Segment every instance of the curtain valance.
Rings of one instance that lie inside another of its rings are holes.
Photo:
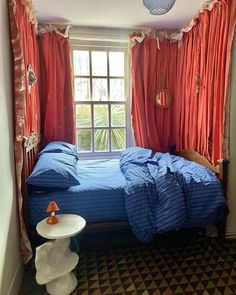
[[[71,27],[70,25],[64,26],[57,26],[50,24],[41,24],[38,26],[38,30],[40,34],[51,32],[54,32],[62,36],[63,37],[68,38]]]

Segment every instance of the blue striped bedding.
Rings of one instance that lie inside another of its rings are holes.
[[[126,149],[122,154],[120,160],[121,169],[126,178],[125,197],[125,204],[129,222],[132,229],[135,234],[141,241],[150,242],[153,238],[154,234],[183,228],[196,227],[204,227],[208,225],[213,224],[223,218],[224,209],[226,205],[221,185],[214,173],[202,166],[179,157],[168,154],[158,153],[154,154],[148,149],[136,148]]]
[[[223,210],[226,206],[221,186],[215,175],[207,168],[173,155],[159,153],[153,154],[150,149],[131,148],[122,152],[120,159],[106,160],[79,160],[76,167],[80,185],[74,186],[67,189],[55,189],[43,191],[30,191],[29,208],[29,216],[30,226],[34,227],[38,222],[47,216],[46,209],[49,202],[55,200],[61,209],[60,213],[67,213],[78,214],[85,218],[88,223],[128,220],[133,231],[140,241],[150,242],[154,234],[183,228],[207,226],[216,222],[222,218]]]
[[[78,180],[79,178],[80,185],[74,186],[67,189],[56,189],[45,191],[31,191],[29,201],[29,218],[30,226],[33,227],[41,220],[48,216],[45,211],[49,202],[55,200],[61,209],[59,213],[63,214],[66,213],[78,214],[85,218],[88,223],[97,222],[112,221],[127,220],[127,216],[125,208],[125,200],[124,195],[125,179],[120,170],[118,158],[111,160],[94,160],[78,161],[77,166]]]

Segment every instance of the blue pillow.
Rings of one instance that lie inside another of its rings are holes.
[[[76,167],[77,161],[76,157],[63,153],[50,153],[46,152],[46,153],[41,154],[31,174],[26,181],[27,184],[39,187],[48,187],[67,188],[71,186],[75,186],[80,184],[78,178]]]
[[[40,155],[44,153],[62,153],[74,156],[78,159],[77,151],[76,146],[69,143],[64,142],[60,141],[54,141],[49,143],[48,143],[39,154]]]

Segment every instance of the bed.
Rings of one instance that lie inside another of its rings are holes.
[[[72,214],[77,214],[85,218],[88,224],[95,223],[122,221],[127,221],[127,215],[125,209],[125,197],[124,195],[125,179],[119,168],[119,159],[115,159],[111,160],[82,160],[77,162],[78,179],[81,185],[73,186],[67,189],[42,191],[33,189],[30,191],[29,206],[29,223],[32,228],[41,220],[47,216],[45,209],[51,200],[55,200],[59,206],[61,214],[71,213]]]
[[[53,190],[49,189],[45,190],[35,189],[29,189],[30,195],[28,195],[28,188],[24,190],[25,195],[28,205],[28,220],[27,224],[33,229],[39,220],[46,217],[45,208],[50,200],[56,200],[61,208],[61,213],[72,213],[79,214],[87,220],[88,224],[87,229],[100,228],[106,228],[125,227],[129,226],[127,211],[125,207],[125,191],[127,183],[123,173],[121,172],[119,160],[94,160],[90,161],[78,161],[77,167],[79,177],[80,185],[71,187],[67,189]],[[176,151],[172,148],[172,154],[180,156],[186,159],[200,164],[206,167],[215,173],[220,180],[223,186],[225,200],[226,198],[227,170],[227,161],[221,160],[218,166],[214,167],[205,157],[194,151]],[[24,180],[29,176],[37,159],[38,149],[40,142],[39,138],[34,140],[28,138],[25,142],[24,151]],[[225,208],[223,217],[217,224],[218,234],[220,238],[224,238],[227,213],[227,208]],[[32,137],[36,138],[35,133]]]

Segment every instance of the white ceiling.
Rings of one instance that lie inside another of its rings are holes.
[[[205,1],[203,0],[176,0],[175,5],[170,12],[162,16],[153,16],[143,7],[142,0],[33,0],[35,8],[38,12],[38,16],[39,22],[60,23],[67,23],[78,26],[82,26],[120,28],[129,28],[149,26],[155,27],[161,29],[177,29],[187,25],[192,18],[197,12]]]

